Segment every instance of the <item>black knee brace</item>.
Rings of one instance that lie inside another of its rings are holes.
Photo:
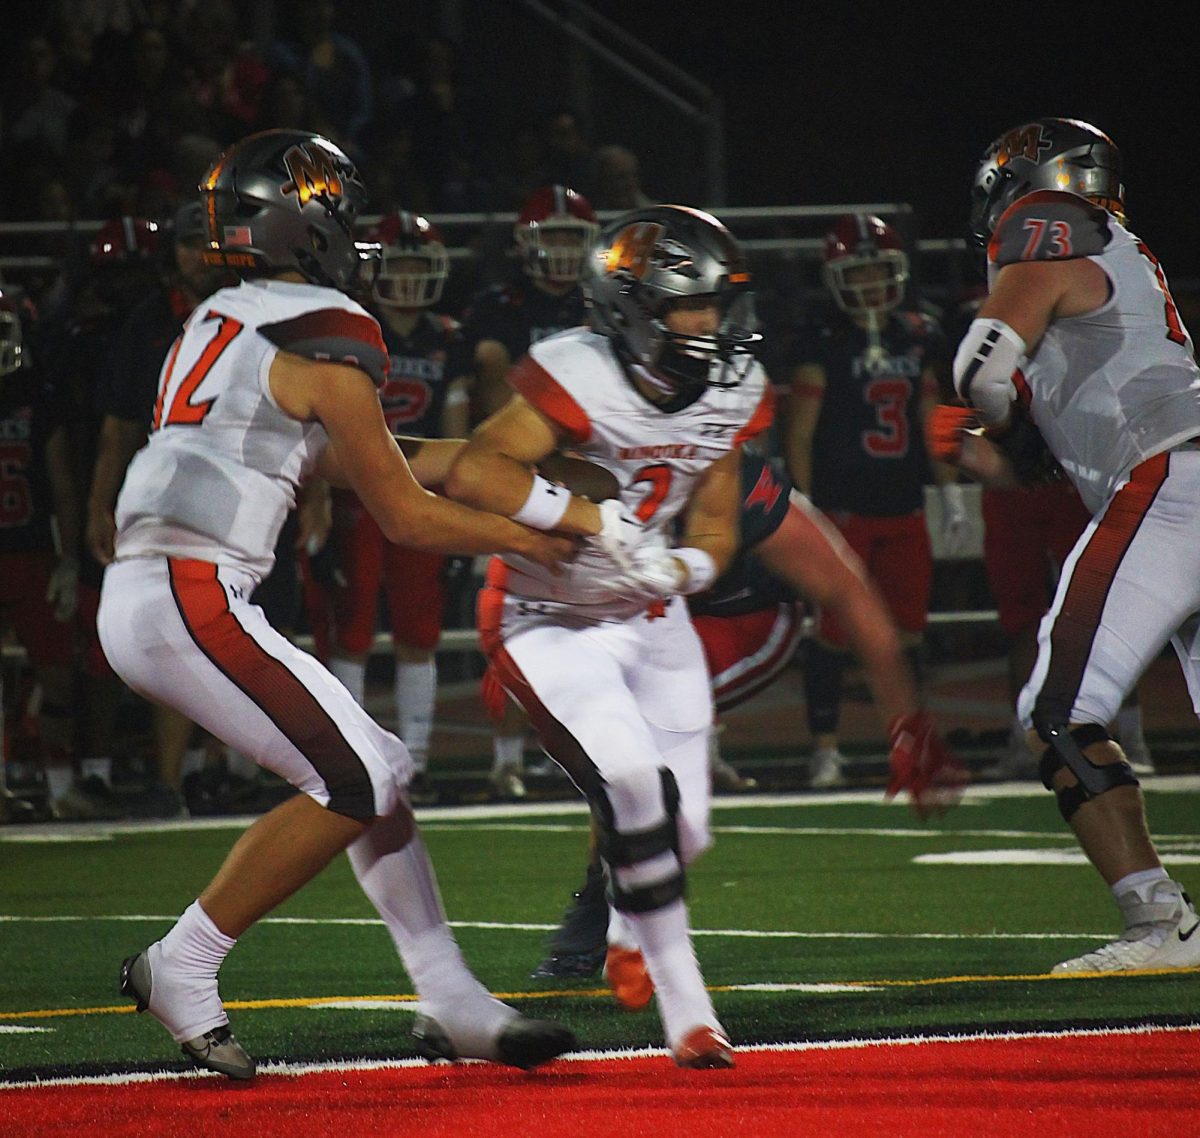
[[[1078,784],[1055,791],[1061,815],[1067,820],[1086,802],[1120,786],[1139,786],[1139,782],[1128,763],[1094,764],[1083,753],[1083,749],[1097,742],[1110,741],[1112,737],[1104,727],[1097,724],[1084,724],[1073,729],[1062,723],[1035,722],[1035,727],[1040,738],[1049,745],[1041,758],[1039,772],[1043,784],[1052,791],[1055,773],[1065,768],[1077,779]]]
[[[677,818],[679,803],[678,785],[672,773],[667,768],[659,768],[666,817],[662,823],[645,830],[630,832],[617,830],[611,802],[601,783],[591,801],[592,814],[597,823],[597,848],[600,856],[609,867],[615,868],[631,866],[670,851],[679,857]],[[620,886],[613,871],[608,874],[610,900],[619,911],[640,913],[659,909],[684,895],[685,880],[680,861],[680,870],[669,878],[653,885],[625,889]]]

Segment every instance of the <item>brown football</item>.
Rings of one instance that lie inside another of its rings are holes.
[[[546,456],[538,465],[538,470],[541,475],[564,486],[574,494],[598,502],[618,497],[620,492],[619,481],[608,469],[588,460],[559,453]]]

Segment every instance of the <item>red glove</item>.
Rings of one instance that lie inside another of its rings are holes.
[[[955,464],[961,456],[964,432],[978,425],[974,410],[965,407],[939,404],[933,408],[925,423],[925,436],[927,452],[932,459]]]
[[[891,780],[884,796],[889,800],[902,790],[909,790],[911,808],[923,820],[934,814],[944,813],[958,802],[969,776],[965,767],[940,736],[932,719],[923,709],[894,718],[889,726]]]

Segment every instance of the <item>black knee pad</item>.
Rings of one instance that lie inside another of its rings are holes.
[[[1058,771],[1065,768],[1078,780],[1076,785],[1055,791],[1061,815],[1068,821],[1085,802],[1121,786],[1136,786],[1140,784],[1128,763],[1094,764],[1083,753],[1084,748],[1098,742],[1111,741],[1111,735],[1102,725],[1084,724],[1072,729],[1062,723],[1034,722],[1039,737],[1049,745],[1040,760],[1039,774],[1046,789],[1053,789],[1053,778]]]
[[[629,832],[617,830],[611,802],[603,786],[598,786],[591,801],[592,814],[597,824],[597,849],[601,858],[612,869],[631,866],[669,852],[680,858],[677,822],[679,803],[679,789],[673,774],[666,768],[659,769],[666,818],[660,824],[645,830]],[[683,895],[686,886],[682,867],[679,872],[666,880],[652,885],[625,889],[620,886],[613,871],[609,873],[609,896],[618,911],[645,912],[661,908]]]

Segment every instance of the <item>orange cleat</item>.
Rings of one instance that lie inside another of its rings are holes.
[[[673,1058],[678,1067],[691,1069],[716,1069],[731,1068],[735,1066],[732,1045],[719,1028],[703,1025],[691,1030],[673,1050]]]
[[[635,1011],[644,1008],[654,996],[654,986],[647,970],[643,956],[639,950],[610,946],[607,951],[604,969],[606,979],[618,1002],[628,1010]]]

